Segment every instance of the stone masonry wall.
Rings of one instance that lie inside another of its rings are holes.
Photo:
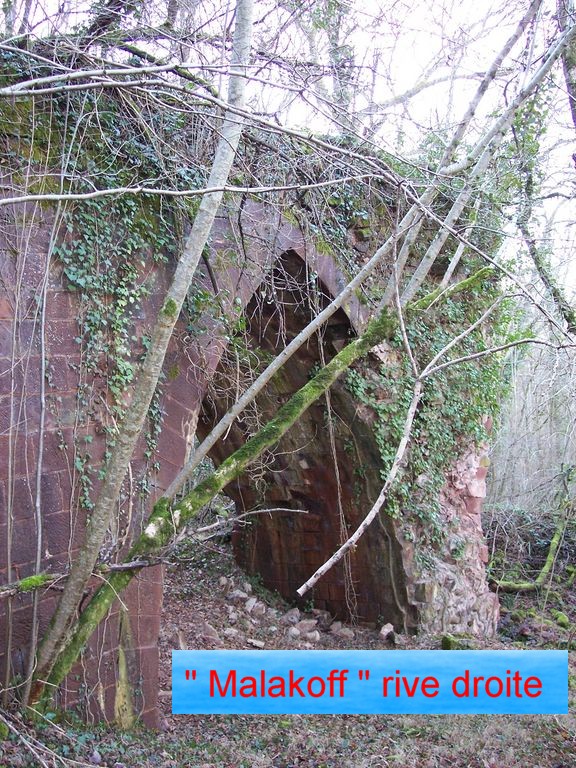
[[[0,584],[33,575],[38,548],[42,571],[64,573],[81,545],[87,511],[78,503],[83,477],[89,476],[93,499],[107,448],[104,427],[112,422],[105,371],[88,374],[82,364],[82,345],[78,343],[81,308],[75,294],[68,291],[59,264],[48,257],[56,233],[52,210],[32,205],[1,209],[0,251]],[[375,526],[354,555],[357,614],[366,622],[382,618],[411,630],[423,625],[491,632],[498,608],[485,583],[483,542],[478,513],[483,477],[475,455],[463,457],[444,493],[445,514],[457,520],[469,542],[469,558],[442,566],[435,584],[415,582],[410,549],[391,520]],[[324,405],[318,403],[287,437],[287,453],[274,459],[275,470],[264,499],[248,474],[227,490],[242,509],[261,503],[307,510],[307,515],[284,513],[235,536],[238,557],[248,570],[262,572],[266,583],[291,599],[295,589],[338,545],[341,534],[331,451],[323,429]],[[127,696],[137,715],[150,724],[156,724],[157,644],[162,596],[162,569],[158,567],[142,570],[103,623],[59,694],[63,706],[80,705],[89,718],[126,719]],[[220,362],[226,344],[223,330],[206,318],[206,330],[193,338],[182,323],[167,354],[162,398],[163,424],[154,458],[160,469],[152,472],[142,439],[126,480],[116,522],[109,533],[103,560],[120,559],[132,534],[139,530],[153,503],[174,477],[187,457],[209,383]],[[224,309],[239,300],[254,319],[253,302],[261,301],[259,286],[271,287],[271,268],[282,256],[285,275],[291,273],[301,306],[306,295],[306,274],[316,272],[326,300],[339,291],[344,279],[330,255],[317,253],[299,230],[271,211],[250,200],[241,212],[229,211],[218,219],[211,239],[211,263]],[[355,407],[342,385],[333,390],[333,407],[351,427],[358,453],[351,458],[345,443],[350,435],[338,434],[337,456],[346,526],[355,526],[378,491],[379,476],[369,426],[355,416]],[[20,595],[0,602],[0,685],[4,684],[7,663],[11,677],[26,675],[32,616],[32,595]],[[261,402],[264,413],[273,413],[307,377],[320,349],[311,341],[276,380]],[[365,309],[355,298],[329,322],[323,348],[328,358],[364,325]],[[289,317],[268,316],[266,326],[255,319],[252,329],[263,349],[275,351],[282,338],[295,333],[309,315],[298,305]],[[151,293],[133,319],[135,337],[140,338],[151,326],[172,269],[170,265],[146,271]],[[314,599],[337,615],[346,615],[350,604],[342,572],[337,569],[316,588]],[[39,631],[44,633],[59,595],[59,583],[39,594]],[[213,453],[216,462],[247,437],[242,421]],[[226,404],[223,400],[205,408],[199,427],[203,433]],[[207,275],[198,277],[207,291],[213,289]],[[358,461],[365,468],[361,483],[355,470]],[[140,494],[144,477],[151,493]],[[95,577],[89,592],[101,582]],[[283,331],[276,325],[288,319]]]

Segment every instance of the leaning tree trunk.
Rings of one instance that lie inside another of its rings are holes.
[[[211,192],[203,196],[190,233],[186,241],[172,282],[154,328],[150,347],[138,376],[131,403],[122,421],[103,484],[86,529],[85,541],[73,564],[63,593],[46,634],[38,650],[35,683],[31,696],[31,701],[36,701],[54,664],[66,644],[66,635],[73,621],[85,587],[93,571],[108,527],[110,523],[133,452],[142,429],[160,376],[168,345],[222,199],[222,192]],[[245,67],[249,63],[252,31],[253,0],[237,0],[236,19],[228,96],[230,111],[226,112],[207,188],[222,188],[226,183],[238,146],[243,124],[237,110],[245,105]]]

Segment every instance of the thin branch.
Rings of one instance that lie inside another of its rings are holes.
[[[556,350],[571,349],[576,349],[576,343],[564,344],[557,344],[541,339],[529,338],[527,337],[501,345],[495,346],[488,349],[460,357],[441,364],[423,373],[422,376],[427,378],[442,370],[451,366],[477,359],[515,347],[527,344],[532,344],[549,347]]]
[[[356,530],[348,539],[302,586],[297,589],[297,593],[301,597],[317,583],[321,577],[342,559],[357,543],[367,529],[378,515],[387,499],[388,494],[394,483],[399,470],[401,466],[410,441],[413,424],[416,413],[423,391],[423,384],[422,380],[417,380],[414,386],[412,399],[406,415],[402,436],[398,446],[394,460],[383,487],[374,505]]]
[[[84,193],[52,193],[23,195],[16,197],[6,197],[0,198],[0,206],[29,203],[38,201],[53,202],[78,202],[112,196],[143,194],[176,198],[202,197],[206,195],[225,193],[234,193],[243,195],[271,193],[289,191],[306,191],[338,185],[348,182],[383,179],[383,175],[372,172],[366,172],[309,184],[276,185],[245,187],[225,185],[178,190],[144,186],[122,187],[112,187],[104,189],[99,189]]]

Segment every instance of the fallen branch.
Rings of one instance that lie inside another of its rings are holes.
[[[504,580],[490,579],[490,583],[499,591],[508,593],[527,592],[537,591],[545,585],[550,576],[552,568],[555,562],[558,549],[562,540],[567,525],[570,512],[574,509],[573,505],[568,504],[558,519],[555,531],[550,543],[546,560],[540,572],[534,581],[525,580],[517,582]]]

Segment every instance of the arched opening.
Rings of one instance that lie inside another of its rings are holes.
[[[331,390],[329,406],[325,397],[313,404],[262,462],[227,488],[240,513],[257,510],[271,510],[251,517],[249,524],[236,528],[233,539],[236,559],[250,573],[260,575],[265,585],[290,600],[297,598],[296,589],[336,550],[344,538],[356,528],[380,492],[382,463],[369,420],[359,412],[358,404],[341,379]],[[234,401],[236,377],[241,376],[242,362],[268,361],[296,336],[329,297],[299,255],[290,251],[283,254],[269,276],[247,306],[245,314],[245,351],[223,357],[204,403],[199,423],[199,435],[204,436]],[[316,607],[326,609],[339,618],[355,618],[363,622],[387,621],[404,630],[417,626],[416,607],[409,602],[402,550],[394,520],[384,517],[367,532],[350,558],[348,569],[339,563],[317,584],[311,596]],[[319,333],[309,340],[273,379],[258,398],[255,411],[239,419],[227,435],[213,450],[210,457],[218,464],[240,446],[306,382],[316,366],[331,359],[354,334],[345,311],[338,310]]]

